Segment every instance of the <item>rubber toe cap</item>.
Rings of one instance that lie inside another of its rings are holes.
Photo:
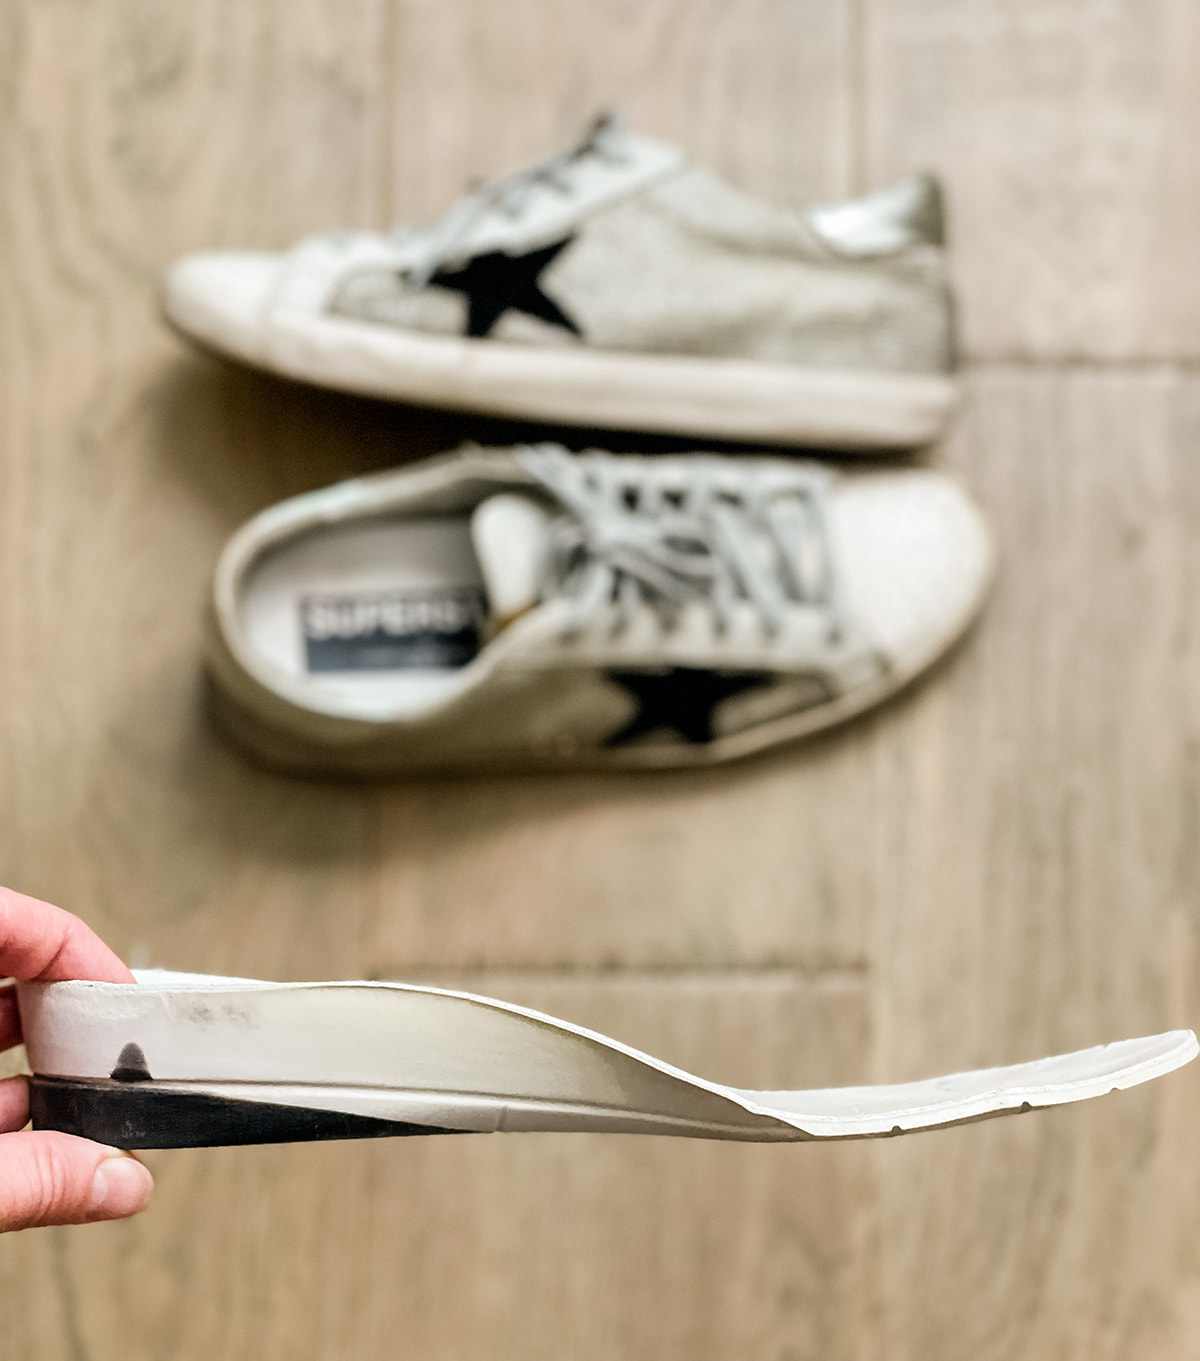
[[[976,506],[955,481],[928,470],[899,470],[891,472],[847,476],[835,496],[831,513],[842,572],[842,588],[851,613],[892,662],[901,667],[920,667],[942,651],[964,630],[981,605],[992,576],[993,554],[989,532]]]
[[[264,341],[264,313],[280,268],[280,257],[267,253],[223,252],[190,255],[173,264],[165,277],[164,308],[169,321],[194,340],[221,353],[253,363],[261,361]]]

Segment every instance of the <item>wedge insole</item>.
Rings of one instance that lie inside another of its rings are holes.
[[[341,1137],[414,1131],[612,1131],[774,1141],[871,1137],[939,1127],[1098,1097],[1161,1077],[1195,1058],[1199,1047],[1192,1031],[1167,1032],[1032,1061],[891,1085],[785,1090],[738,1088],[709,1081],[594,1030],[499,999],[423,985],[361,982],[278,984],[147,971],[136,985],[80,982],[19,985],[18,998],[33,1082],[32,1110],[37,1126],[143,1147]]]
[[[383,712],[431,698],[478,654],[486,610],[483,583],[466,516],[444,516],[419,519],[384,519],[322,529],[290,540],[262,557],[245,576],[239,602],[240,625],[250,648],[266,663],[323,696],[347,700],[366,713]]]

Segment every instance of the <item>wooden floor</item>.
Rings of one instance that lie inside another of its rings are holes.
[[[1025,1057],[1200,1020],[1200,271],[1196,267],[1199,5],[1185,0],[507,0],[6,0],[0,27],[0,879],[80,911],[136,962],[276,977],[392,976],[457,981],[595,1025],[711,1076],[770,1087],[902,1078]],[[873,186],[915,166],[940,170],[949,185],[968,362],[965,415],[933,461],[964,476],[995,523],[1003,576],[980,630],[926,685],[843,733],[745,767],[693,777],[452,781],[366,790],[292,783],[251,770],[210,731],[198,701],[199,608],[214,553],[245,515],[287,494],[453,444],[479,424],[300,390],[186,354],[157,324],[153,285],[169,259],[201,246],[280,245],[323,227],[428,216],[473,176],[510,168],[557,143],[608,104],[758,192],[794,203]],[[155,1155],[156,1207],[133,1224],[23,1235],[0,1242],[3,1354],[49,1361],[257,1361],[391,1357],[865,1361],[1186,1361],[1200,1331],[1200,1080],[1192,1071],[1104,1103],[897,1141],[767,1148],[583,1136],[409,1141]]]

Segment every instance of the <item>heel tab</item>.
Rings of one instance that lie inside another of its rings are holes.
[[[908,217],[915,239],[923,243],[943,247],[946,243],[946,219],[945,198],[940,179],[929,171],[915,173],[896,187],[908,194],[910,204]]]
[[[886,254],[917,245],[944,246],[946,237],[944,197],[940,182],[932,173],[920,172],[909,176],[887,188],[856,199],[817,207],[809,211],[810,222],[823,241],[839,254],[854,257]]]

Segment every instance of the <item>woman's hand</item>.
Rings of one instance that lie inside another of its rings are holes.
[[[143,1165],[127,1153],[63,1133],[22,1131],[29,1119],[27,1079],[16,1077],[0,1081],[0,1232],[39,1226],[84,1223],[127,1217],[145,1208],[153,1188],[152,1176]],[[0,887],[0,976],[25,981],[58,981],[76,979],[132,983],[130,970],[81,920],[57,907]],[[0,986],[0,1052],[22,1042],[14,985]]]

